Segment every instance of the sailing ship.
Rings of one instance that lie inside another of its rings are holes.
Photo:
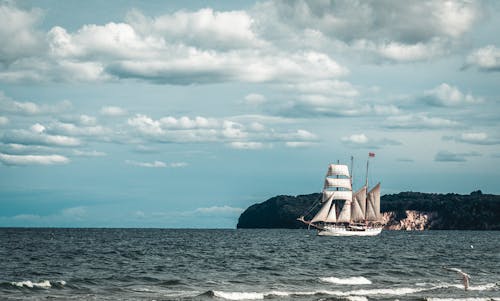
[[[322,207],[311,220],[306,220],[304,215],[300,216],[298,220],[318,230],[318,235],[323,236],[374,236],[380,234],[382,230],[382,225],[380,221],[380,183],[378,183],[372,188],[368,190],[368,174],[369,158],[376,155],[373,153],[369,153],[367,164],[367,168],[365,185],[357,191],[353,193],[352,186],[352,176],[347,165],[339,164],[329,164],[326,176],[325,175],[324,186],[321,199],[319,203]],[[353,159],[351,156],[351,171]]]

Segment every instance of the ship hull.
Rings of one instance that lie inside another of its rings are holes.
[[[382,230],[382,227],[360,227],[354,228],[342,226],[326,226],[318,230],[318,236],[375,236],[380,234]]]

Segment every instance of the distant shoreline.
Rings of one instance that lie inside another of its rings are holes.
[[[500,195],[484,194],[480,190],[464,195],[454,193],[440,194],[436,193],[404,192],[381,196],[381,212],[386,230],[500,230]],[[237,228],[284,228],[293,229],[306,227],[295,219],[301,215],[316,202],[319,200],[319,193],[305,195],[291,196],[282,195],[271,198],[261,203],[250,206],[240,215]]]

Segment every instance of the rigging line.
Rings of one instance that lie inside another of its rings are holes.
[[[313,206],[308,209],[305,214],[302,214],[302,216],[306,217],[308,215],[320,204],[319,202],[315,201]],[[316,199],[319,200],[322,196],[321,194],[319,198]]]

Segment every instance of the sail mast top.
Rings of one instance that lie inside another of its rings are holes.
[[[350,179],[351,187],[353,187],[353,175],[354,171],[353,166],[353,161],[354,159],[352,155],[351,158],[351,172]]]

